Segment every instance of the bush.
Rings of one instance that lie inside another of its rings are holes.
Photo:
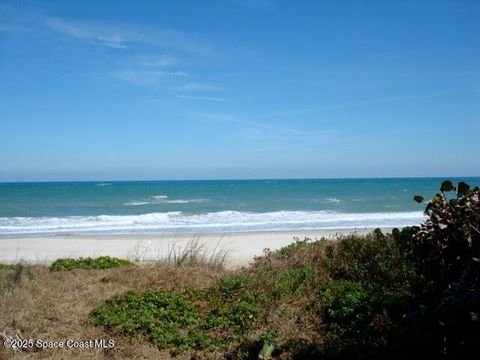
[[[71,258],[59,259],[51,264],[50,269],[52,271],[66,270],[79,269],[105,269],[123,266],[130,266],[135,264],[127,260],[106,256],[95,258],[89,258],[69,259]]]
[[[448,180],[441,184],[440,190],[427,205],[425,213],[429,217],[414,237],[416,243],[415,252],[420,264],[420,271],[427,281],[427,286],[417,294],[417,307],[406,316],[405,332],[405,342],[413,343],[412,351],[427,353],[431,356],[462,357],[476,351],[476,343],[480,337],[480,193],[478,186],[472,189],[465,182],[460,182],[456,187]],[[417,195],[414,200],[423,202],[423,197]],[[452,192],[454,196],[450,198],[446,195]],[[415,328],[424,330],[419,332]]]
[[[422,283],[422,278],[417,275],[415,264],[407,254],[400,250],[397,239],[392,234],[383,234],[379,229],[365,236],[350,235],[342,237],[339,241],[325,245],[325,264],[329,279],[321,284],[316,297],[318,312],[326,331],[327,340],[310,355],[314,358],[320,356],[324,358],[381,358],[385,353],[385,348],[391,340],[397,323],[413,298],[415,289]]]
[[[302,296],[302,288],[306,283],[310,275],[313,270],[310,266],[305,266],[307,267],[289,269],[280,274],[277,278],[275,282],[275,288],[272,295],[277,298],[280,298],[284,295]]]
[[[440,191],[427,205],[425,212],[429,217],[415,237],[422,246],[424,262],[424,272],[428,279],[433,282],[434,287],[441,292],[453,286],[460,287],[464,290],[469,289],[478,291],[480,283],[480,193],[478,186],[471,190],[468,184],[461,182],[455,188],[450,181],[443,181]],[[447,193],[451,191],[456,191],[455,197],[448,199]]]
[[[220,279],[218,284],[208,289],[205,294],[205,299],[208,299],[211,307],[206,318],[205,329],[211,331],[217,331],[229,333],[240,336],[245,334],[255,323],[262,313],[259,303],[259,295],[255,288],[254,278],[248,274],[242,273],[234,275],[228,275]]]

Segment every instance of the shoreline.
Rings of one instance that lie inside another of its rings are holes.
[[[156,235],[149,234],[137,235],[74,235],[0,238],[0,262],[7,263],[49,264],[59,258],[67,258],[110,256],[138,261],[158,261],[167,256],[172,249],[182,250],[190,242],[196,238],[203,247],[203,250],[207,256],[219,251],[227,252],[226,268],[234,268],[248,265],[255,256],[261,255],[266,248],[273,250],[278,249],[294,242],[296,238],[302,239],[306,238],[317,239],[323,237],[332,239],[340,234],[345,235],[353,233],[364,234],[374,229],[354,229],[314,230],[251,232],[244,232],[217,234],[196,234]]]

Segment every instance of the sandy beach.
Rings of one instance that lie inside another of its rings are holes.
[[[105,255],[141,261],[152,261],[164,259],[174,247],[178,250],[182,249],[196,236],[188,235],[171,235],[167,236],[157,235],[109,235],[104,236],[58,236],[38,237],[0,238],[0,262],[7,263],[25,262],[30,263],[49,263],[59,258],[68,257],[74,258],[83,257],[96,257]],[[304,239],[305,237],[316,239],[323,237],[332,238],[340,233],[345,234],[353,232],[362,233],[367,230],[348,230],[324,230],[276,232],[261,232],[214,234],[203,234],[197,238],[203,244],[205,253],[210,254],[220,250],[228,252],[227,267],[235,267],[246,265],[257,255],[261,255],[264,249],[268,248],[274,250],[295,242],[294,238]]]

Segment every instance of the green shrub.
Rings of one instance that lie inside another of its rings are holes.
[[[416,263],[400,249],[394,236],[377,230],[365,236],[351,235],[342,237],[339,241],[326,245],[324,261],[328,276],[328,280],[321,284],[317,294],[319,314],[326,330],[327,340],[318,350],[320,356],[329,358],[370,358],[381,357],[385,348],[391,339],[391,334],[396,328],[395,323],[400,319],[413,296],[414,290],[422,284],[422,279],[417,273]],[[309,344],[309,352],[314,350]]]
[[[127,260],[106,256],[95,258],[85,258],[73,259],[67,258],[63,259],[59,259],[52,263],[50,267],[51,271],[67,270],[78,269],[105,269],[123,266],[130,266],[135,264]]]
[[[239,274],[235,274],[227,275],[219,279],[218,283],[209,290],[210,296],[211,294],[215,300],[219,298],[223,301],[230,299],[235,298],[245,290],[252,284],[254,280],[253,276],[247,273],[241,273]]]
[[[421,280],[417,275],[416,265],[407,254],[398,246],[394,236],[388,234],[384,234],[378,229],[373,232],[364,236],[352,235],[341,237],[339,242],[326,247],[326,266],[330,276],[336,279],[341,279],[364,282],[368,282],[374,286],[387,287],[396,287],[402,288],[407,284],[411,284]]]
[[[303,249],[307,248],[313,243],[312,239],[308,238],[303,238],[305,239],[301,240],[300,239],[296,237],[294,238],[295,242],[292,243],[281,248],[277,250],[276,251],[275,253],[279,255],[286,256],[293,254],[297,252],[301,249]]]
[[[414,237],[415,245],[413,253],[421,265],[420,269],[427,282],[426,286],[417,293],[416,305],[413,310],[407,313],[403,331],[405,343],[409,343],[411,352],[424,354],[431,357],[443,356],[461,358],[470,354],[478,348],[477,342],[480,336],[480,189],[476,187],[472,189],[465,182],[459,182],[456,187],[448,180],[441,183],[440,190],[428,203],[425,212],[428,218]],[[418,195],[414,199],[419,202],[423,202],[423,197]],[[453,196],[447,196],[453,192]]]
[[[220,279],[218,284],[210,288],[206,291],[205,298],[209,301],[211,308],[206,318],[205,329],[214,330],[212,329],[219,328],[235,335],[243,335],[253,326],[262,313],[260,306],[260,297],[255,285],[253,276],[246,273],[242,273],[234,275],[228,275]]]
[[[302,296],[302,287],[304,287],[309,276],[313,270],[309,265],[305,267],[301,268],[288,269],[279,275],[276,279],[275,284],[275,288],[272,295],[277,298],[287,295]]]

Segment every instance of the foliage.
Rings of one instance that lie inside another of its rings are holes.
[[[180,294],[169,293],[156,289],[152,289],[140,294],[136,294],[130,291],[123,295],[109,300],[102,306],[92,312],[90,318],[92,323],[98,325],[104,325],[117,332],[136,337],[144,335],[156,345],[161,348],[174,347],[180,351],[187,346],[195,348],[202,340],[200,336],[191,331],[200,320],[198,312],[193,304]]]
[[[406,342],[415,342],[417,353],[419,348],[435,356],[460,357],[472,352],[480,335],[480,193],[478,186],[472,189],[465,182],[459,182],[456,187],[448,180],[441,184],[440,190],[427,205],[424,213],[429,217],[414,237],[416,244],[416,254],[421,266],[421,271],[428,283],[423,292],[418,292],[418,303],[415,310],[408,314],[405,332]],[[414,328],[426,330],[419,333]],[[453,192],[453,197],[446,196]]]
[[[286,256],[293,254],[301,249],[304,249],[309,247],[312,243],[312,239],[308,238],[303,238],[305,239],[301,240],[297,237],[296,237],[294,242],[281,248],[277,250],[276,251],[275,253],[279,255]]]
[[[188,350],[205,350],[212,351],[225,346],[244,335],[255,323],[261,312],[256,302],[255,294],[249,291],[243,291],[248,278],[244,276],[233,276],[224,277],[218,284],[204,290],[198,289],[188,289],[181,293],[169,293],[159,289],[153,289],[141,294],[129,292],[120,297],[116,297],[107,301],[104,305],[94,310],[90,316],[91,322],[96,325],[103,325],[115,332],[136,337],[145,337],[161,349],[169,349],[176,353]]]
[[[292,294],[295,296],[302,296],[302,290],[313,269],[309,266],[301,268],[288,269],[282,273],[278,276],[275,282],[275,288],[272,295],[278,298],[286,294]]]
[[[0,263],[0,270],[19,270],[23,269],[24,265],[20,264],[4,264]]]
[[[425,213],[429,218],[422,226],[416,237],[423,246],[424,256],[424,268],[426,276],[432,281],[437,289],[441,291],[452,286],[459,286],[466,289],[478,290],[480,274],[480,192],[478,186],[471,190],[465,182],[460,182],[456,188],[450,181],[444,181],[441,186],[441,190],[427,205]],[[449,199],[446,194],[451,191],[457,192],[453,198]]]
[[[211,330],[232,332],[237,335],[241,335],[251,328],[261,314],[261,310],[258,304],[259,299],[258,294],[252,287],[253,278],[247,274],[241,274],[237,275],[228,275],[218,281],[220,282],[206,291],[206,295],[212,307],[207,315],[205,328]]]
[[[327,340],[322,348],[316,350],[316,356],[329,357],[345,357],[368,358],[381,357],[396,327],[395,323],[401,318],[402,312],[413,296],[414,291],[422,282],[422,278],[417,275],[415,263],[400,249],[398,239],[390,234],[384,234],[378,229],[363,238],[355,235],[343,237],[338,243],[327,245],[325,262],[329,276],[329,280],[323,283],[317,297],[322,321],[325,325]]]
[[[69,258],[59,259],[52,263],[50,267],[51,271],[67,270],[78,269],[105,269],[123,266],[129,266],[134,265],[130,261],[113,257],[105,256],[94,258],[86,257],[88,258],[71,259]]]

